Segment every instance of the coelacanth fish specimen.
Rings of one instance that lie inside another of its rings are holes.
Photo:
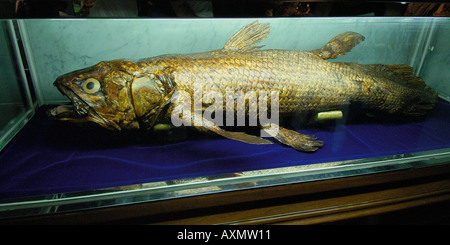
[[[75,71],[57,78],[54,85],[71,100],[73,107],[60,106],[47,111],[51,118],[76,122],[93,122],[111,130],[134,129],[151,129],[159,123],[171,123],[175,111],[187,101],[173,99],[182,92],[192,100],[189,106],[195,112],[195,96],[200,88],[204,94],[213,91],[223,94],[232,94],[254,92],[257,98],[264,94],[277,92],[277,111],[271,111],[272,107],[268,106],[269,113],[284,116],[304,111],[329,111],[355,102],[364,104],[369,107],[389,113],[402,113],[406,115],[422,115],[432,108],[437,100],[437,93],[426,86],[423,80],[413,74],[412,68],[404,64],[378,64],[364,65],[355,63],[333,62],[327,61],[348,52],[365,38],[356,32],[346,32],[336,36],[321,48],[310,51],[284,50],[264,50],[255,45],[265,39],[270,31],[270,23],[262,24],[256,21],[244,27],[231,37],[222,49],[203,53],[176,55],[166,55],[135,61],[116,60],[107,62],[101,62],[91,67]],[[264,125],[257,125],[266,130],[267,134],[282,143],[301,151],[315,151],[324,144],[315,138],[277,125],[276,130]],[[205,117],[197,117],[195,113],[185,113],[195,128],[206,131],[211,131],[228,138],[254,144],[270,144],[269,140],[242,132],[224,130],[218,123]],[[252,102],[244,103],[239,110],[247,117],[258,115],[248,112]],[[212,103],[201,103],[199,109],[200,114],[205,112]],[[223,104],[224,112],[227,107]]]

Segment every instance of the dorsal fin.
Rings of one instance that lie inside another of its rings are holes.
[[[354,32],[346,32],[340,34],[336,36],[320,49],[313,50],[312,53],[318,56],[323,59],[335,59],[339,55],[344,55],[348,52],[354,47],[365,39],[361,34]]]
[[[267,37],[270,32],[271,27],[269,23],[260,24],[257,20],[252,23],[247,25],[242,28],[230,38],[224,46],[224,49],[230,51],[249,51],[263,47],[261,46],[253,46],[262,41],[267,38]]]

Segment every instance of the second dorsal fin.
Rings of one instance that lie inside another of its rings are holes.
[[[339,55],[344,55],[348,52],[354,47],[365,39],[361,34],[354,32],[346,32],[338,35],[329,41],[326,45],[319,49],[313,50],[312,53],[323,59],[335,59]]]
[[[253,46],[262,41],[267,38],[267,37],[270,32],[271,27],[269,23],[260,24],[258,21],[254,21],[254,22],[245,26],[232,36],[224,46],[224,49],[230,51],[248,51],[256,49],[263,47],[261,46]]]

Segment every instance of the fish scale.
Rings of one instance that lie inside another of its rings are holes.
[[[288,96],[280,96],[280,113],[289,113],[299,110],[324,109],[330,106],[330,101],[348,101],[348,94],[334,93],[338,88],[349,87],[337,82],[338,78],[329,75],[327,80],[322,80],[327,69],[321,67],[316,64],[316,69],[309,69],[311,60],[313,55],[300,51],[272,50],[265,50],[248,53],[228,52],[215,52],[200,54],[189,59],[182,57],[170,56],[150,61],[145,66],[154,69],[152,62],[163,67],[171,67],[178,89],[188,92],[193,99],[194,94],[193,85],[197,84],[202,86],[203,92],[214,91],[225,94],[226,91],[241,91],[245,93],[251,91],[277,91]],[[327,97],[328,101],[317,100],[317,97]]]

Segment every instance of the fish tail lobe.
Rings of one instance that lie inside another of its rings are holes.
[[[379,103],[387,112],[399,112],[407,115],[416,116],[425,115],[428,111],[432,109],[437,101],[437,92],[427,86],[423,79],[415,75],[412,67],[405,64],[376,64],[372,65],[361,65],[365,71],[364,73],[372,77],[370,85],[367,86],[372,88],[370,96],[374,99],[375,103]],[[385,98],[380,102],[379,98]]]

